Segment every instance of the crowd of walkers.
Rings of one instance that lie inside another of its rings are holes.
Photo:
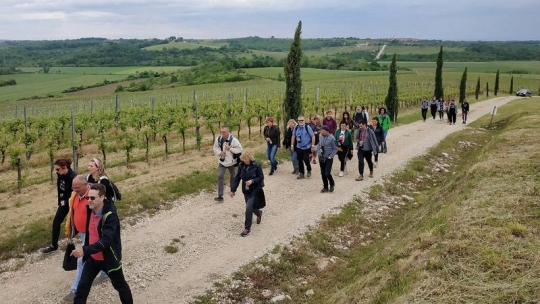
[[[423,121],[426,122],[428,109],[430,109],[433,120],[435,120],[438,111],[438,116],[440,121],[444,121],[444,117],[446,114],[446,123],[450,125],[455,125],[457,118],[458,110],[458,106],[454,99],[438,99],[434,97],[429,101],[425,98],[422,99],[421,104],[421,112]],[[467,100],[464,100],[461,104],[462,120],[462,124],[467,124],[467,117],[469,110],[469,104]]]

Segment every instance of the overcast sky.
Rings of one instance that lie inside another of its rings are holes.
[[[0,39],[18,40],[67,39],[86,37],[127,38],[165,38],[171,36],[206,39],[213,38],[228,38],[252,36],[286,38],[292,38],[299,20],[303,23],[302,38],[348,37],[369,38],[400,37],[451,40],[540,40],[540,0],[0,0]]]

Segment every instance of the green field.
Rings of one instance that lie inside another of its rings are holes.
[[[523,73],[540,74],[540,61],[493,61],[491,62],[444,62],[443,69],[445,71],[449,71],[462,72],[466,66],[469,72],[475,72],[479,73],[490,72],[496,72],[499,68],[501,73],[505,73],[521,71]],[[398,62],[398,66],[421,71],[435,71],[436,67],[436,62],[419,62],[399,61],[399,55],[397,58]],[[390,61],[380,61],[381,66],[385,64],[389,65]]]
[[[138,72],[146,71],[163,72],[173,72],[182,69],[187,69],[190,67],[164,66],[129,66],[125,67],[51,67],[49,74],[64,74],[87,75],[132,75]],[[39,67],[21,67],[17,68],[27,73],[37,73],[43,70]]]
[[[440,50],[440,46],[394,46],[388,45],[384,52],[387,54],[392,54],[396,53],[397,55],[402,54],[420,54],[424,55],[429,54],[437,54]],[[444,52],[463,52],[466,48],[458,47],[444,47]]]
[[[144,48],[146,50],[162,50],[163,48],[167,48],[172,49],[170,48],[185,49],[196,49],[200,47],[204,47],[217,48],[228,45],[228,43],[220,42],[214,42],[211,40],[205,40],[207,41],[189,42],[172,42],[172,43],[156,45]]]

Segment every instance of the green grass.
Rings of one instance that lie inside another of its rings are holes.
[[[392,54],[396,53],[397,55],[404,54],[438,54],[440,50],[440,46],[396,46],[388,45],[385,50],[385,54]],[[462,52],[466,50],[460,47],[444,47],[443,50],[445,52]]]
[[[535,74],[540,74],[540,61],[494,61],[490,62],[444,62],[443,67],[443,72],[462,72],[466,66],[469,73],[495,73],[499,69],[501,73],[507,73],[511,71],[523,71]],[[403,67],[424,72],[434,72],[436,68],[436,62],[417,62],[399,61],[399,55],[397,58],[397,63],[399,67]],[[380,65],[390,65],[390,62],[384,61],[380,61]],[[494,80],[494,76],[491,81],[492,83]],[[536,76],[538,80],[540,78]]]
[[[197,298],[194,303],[236,302],[241,297],[264,303],[269,300],[261,295],[261,290],[270,289],[274,294],[283,293],[292,297],[291,303],[533,303],[540,297],[537,258],[540,236],[536,231],[540,223],[540,209],[538,205],[540,154],[537,139],[540,134],[540,98],[529,100],[518,100],[501,107],[492,130],[483,129],[489,120],[489,114],[471,124],[468,129],[452,134],[424,155],[416,157],[403,169],[387,179],[385,183],[374,187],[365,201],[355,199],[345,206],[341,213],[329,216],[302,237],[294,240],[290,245],[276,247],[271,253],[275,258],[269,258],[269,254],[249,264],[234,275],[234,288],[229,281],[215,283],[214,289]],[[362,211],[367,207],[376,208],[382,204],[390,206],[389,212],[378,213],[376,221],[368,220]],[[432,170],[437,161],[450,164],[450,173],[437,173]],[[317,260],[332,258],[336,261],[324,270],[316,269]],[[404,193],[415,200],[400,207],[388,202],[401,200]],[[471,146],[459,148],[461,142],[471,142]],[[451,154],[452,158],[441,158],[442,152]],[[518,138],[520,146],[508,145]],[[348,249],[338,249],[341,244],[348,244]],[[315,291],[311,296],[306,296],[306,290]]]

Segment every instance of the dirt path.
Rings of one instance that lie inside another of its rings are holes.
[[[359,195],[370,186],[383,180],[384,176],[405,165],[411,158],[421,154],[449,134],[465,127],[458,119],[458,124],[451,126],[436,120],[421,121],[391,129],[388,136],[389,153],[380,156],[379,167],[375,169],[375,178],[357,182],[353,179],[357,176],[357,159],[349,163],[348,174],[341,178],[337,177],[339,166],[333,165],[337,191],[332,194],[319,194],[322,185],[319,168],[314,166],[312,178],[299,181],[291,173],[291,163],[282,164],[275,176],[267,176],[265,191],[269,205],[265,208],[262,225],[253,225],[251,234],[244,239],[239,236],[243,223],[244,202],[241,195],[217,205],[213,200],[214,193],[203,193],[178,200],[175,207],[150,218],[143,219],[136,224],[123,230],[124,271],[132,289],[136,303],[187,303],[192,297],[210,287],[212,283],[227,276],[244,264],[260,256],[278,244],[287,243],[290,238],[305,231],[308,226],[315,224],[323,215],[348,202],[355,195]],[[37,254],[28,257],[29,262],[17,271],[0,274],[0,293],[4,303],[58,303],[69,290],[74,274],[65,272],[61,269],[62,252],[43,258]],[[503,96],[472,105],[468,121],[472,121],[490,112],[494,105],[500,106],[516,98]],[[118,303],[118,297],[108,282],[92,289],[89,303]],[[172,254],[166,253],[163,247],[172,243],[174,238],[180,239],[179,252]]]
[[[382,47],[376,56],[374,60],[379,60],[379,58],[384,54],[385,48],[386,50],[387,45],[383,45]]]

